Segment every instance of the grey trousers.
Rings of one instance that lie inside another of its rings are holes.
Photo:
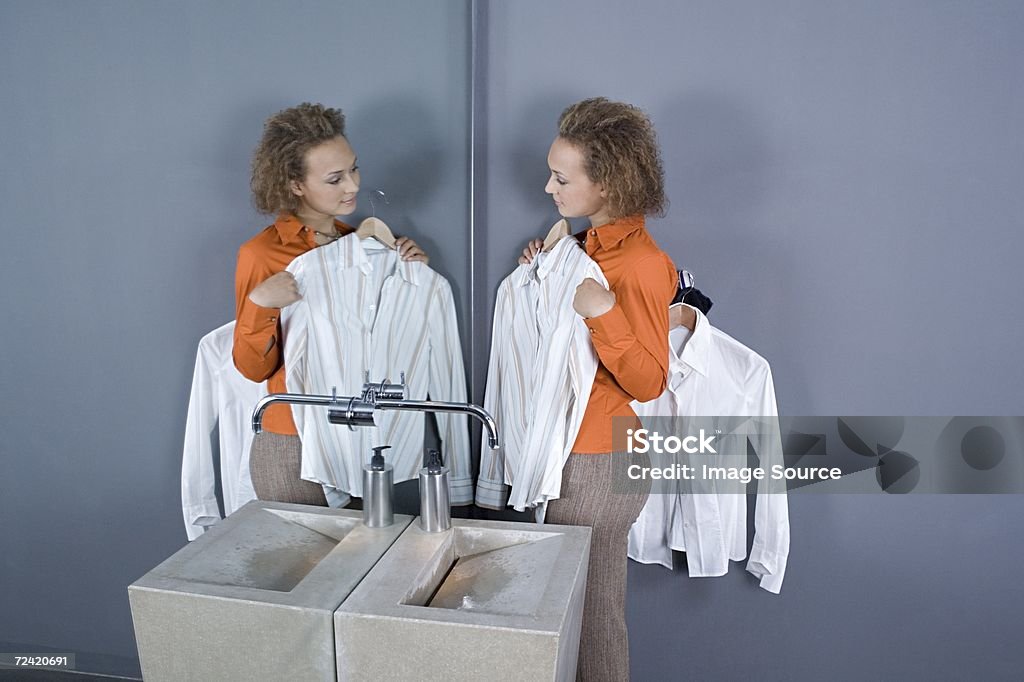
[[[620,454],[587,454],[571,453],[563,469],[560,499],[548,503],[545,523],[591,526],[592,534],[580,647],[577,669],[577,680],[584,682],[620,682],[629,680],[628,636],[625,615],[628,531],[644,506],[650,491],[650,480],[630,481],[626,475],[626,466],[631,462],[647,464],[647,460]]]
[[[249,465],[253,487],[258,499],[262,500],[322,506],[328,506],[321,485],[300,478],[301,464],[301,441],[297,435],[285,435],[268,432],[262,432],[255,435],[251,446]]]

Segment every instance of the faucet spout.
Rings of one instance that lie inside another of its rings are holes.
[[[252,417],[252,429],[254,433],[260,433],[262,429],[262,416],[268,406],[277,403],[324,406],[334,409],[328,415],[331,423],[346,424],[350,426],[373,425],[372,412],[376,410],[394,410],[459,413],[469,415],[480,421],[488,433],[488,442],[491,449],[498,449],[500,445],[497,427],[493,417],[483,408],[472,404],[437,401],[419,401],[373,396],[372,403],[354,397],[326,396],[306,394],[276,393],[264,396],[256,404]]]
[[[480,421],[488,433],[488,444],[491,449],[499,449],[500,445],[497,427],[492,416],[484,409],[476,405],[471,404],[436,401],[394,400],[378,399],[375,403],[376,409],[389,410],[395,410],[460,413],[469,415]]]
[[[252,417],[252,429],[255,434],[262,432],[262,417],[264,412],[271,404],[280,403],[327,406],[337,406],[341,404],[341,400],[334,396],[325,396],[301,394],[276,393],[264,396],[256,404]]]

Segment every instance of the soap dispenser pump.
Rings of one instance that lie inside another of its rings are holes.
[[[449,469],[444,467],[438,450],[430,449],[426,466],[421,469],[419,474],[420,516],[419,522],[422,529],[427,532],[440,532],[448,530],[451,525],[451,513],[449,493]]]
[[[364,523],[367,527],[376,528],[390,526],[393,522],[393,466],[385,463],[382,451],[392,446],[383,445],[372,448],[373,454],[370,463],[363,467],[363,517]]]

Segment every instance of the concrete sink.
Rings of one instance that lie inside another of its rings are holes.
[[[376,529],[363,527],[361,512],[253,500],[128,587],[142,672],[147,682],[166,680],[335,680],[334,612],[408,525],[413,517],[396,515],[394,526]]]
[[[442,533],[425,533],[413,522],[335,612],[338,680],[401,679],[476,680],[487,679],[574,680],[588,563],[591,529],[583,527],[454,519],[452,529]]]

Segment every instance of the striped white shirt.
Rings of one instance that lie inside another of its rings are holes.
[[[669,331],[670,370],[667,390],[655,400],[631,405],[649,430],[659,431],[658,418],[713,417],[754,417],[763,422],[774,423],[776,428],[758,428],[755,441],[759,464],[767,473],[773,465],[783,465],[782,447],[777,428],[777,408],[771,371],[767,360],[709,323],[704,314],[694,308],[697,320],[693,334],[683,326]],[[628,557],[643,563],[657,563],[672,569],[672,549],[686,552],[690,577],[722,576],[729,570],[729,562],[746,559],[747,526],[746,495],[738,492],[713,492],[714,485],[697,482],[674,494],[653,492],[629,534]],[[762,588],[776,594],[780,592],[788,560],[790,541],[787,498],[783,487],[759,480],[754,518],[755,536],[746,569],[758,577]]]
[[[521,265],[498,286],[484,406],[495,418],[502,441],[502,450],[492,451],[483,445],[476,498],[477,505],[499,510],[509,504],[518,511],[536,507],[537,520],[542,520],[547,501],[560,497],[561,471],[575,441],[587,405],[598,362],[585,321],[572,308],[577,286],[589,276],[607,288],[608,284],[600,268],[572,238],[562,238],[550,252],[540,254],[529,264]]]
[[[286,269],[295,276],[303,300],[282,309],[281,319],[287,389],[294,393],[329,394],[335,387],[339,396],[360,396],[366,370],[372,382],[387,378],[396,383],[405,371],[408,399],[465,402],[468,396],[453,297],[448,280],[421,262],[402,262],[397,251],[388,249],[372,239],[360,240],[354,233],[298,256]],[[395,483],[415,478],[422,465],[425,417],[421,412],[375,411],[376,427],[349,427],[329,424],[325,407],[292,405],[292,413],[303,445],[301,477],[324,485],[330,502],[332,490],[362,497],[362,466],[368,462],[374,445],[391,445],[384,458],[393,465]],[[450,468],[451,504],[471,504],[473,487],[466,415],[436,414],[444,464]]]
[[[254,383],[240,374],[232,360],[233,333],[235,325],[234,320],[205,335],[199,342],[186,422],[181,481],[183,515],[188,539],[193,540],[221,518],[217,500],[214,463],[218,460],[224,513],[230,514],[249,501],[256,499],[249,472],[249,453],[252,440],[251,415],[256,403],[266,392],[266,382]]]

